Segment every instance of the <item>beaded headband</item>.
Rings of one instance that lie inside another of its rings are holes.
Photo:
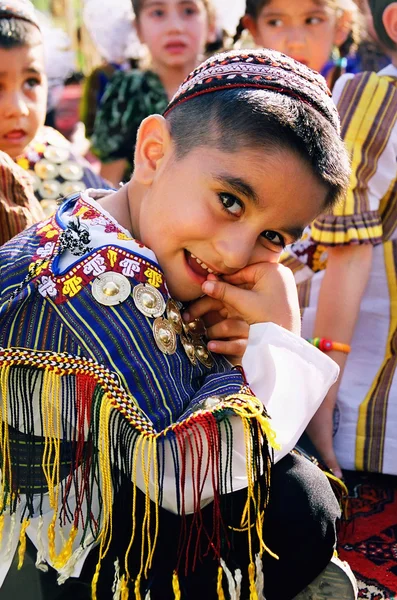
[[[35,8],[33,4],[28,0],[0,0],[0,18],[16,18],[24,20],[34,25],[40,29],[39,23],[37,17]]]
[[[293,59],[278,52],[266,49],[250,50],[245,49],[241,51],[232,51],[215,55],[204,62],[191,73],[180,86],[164,113],[165,116],[177,106],[197,96],[217,91],[238,88],[262,89],[284,94],[297,99],[311,106],[326,118],[338,133],[340,132],[339,116],[324,78],[319,74]]]

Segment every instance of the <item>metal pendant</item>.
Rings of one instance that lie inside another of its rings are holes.
[[[195,348],[194,344],[190,341],[182,334],[181,337],[181,342],[185,351],[186,354],[190,361],[193,366],[197,366],[197,361],[195,353]]]
[[[75,161],[71,161],[69,160],[60,165],[59,170],[60,175],[67,181],[78,181],[82,179],[84,174],[84,171],[81,165]]]
[[[212,396],[205,399],[202,404],[203,408],[208,410],[209,409],[215,408],[221,401],[221,398],[217,396]]]
[[[166,313],[168,321],[171,322],[174,329],[177,334],[181,334],[183,329],[183,322],[181,314],[179,308],[177,304],[174,300],[170,299],[167,303],[166,308]]]
[[[62,163],[68,159],[70,155],[70,152],[68,148],[64,148],[57,146],[53,146],[49,145],[44,151],[44,157],[51,162],[58,164]]]
[[[166,305],[165,301],[161,293],[155,288],[149,284],[139,284],[133,288],[133,299],[136,307],[141,313],[148,317],[161,317],[165,311]]]
[[[188,323],[184,323],[183,326],[185,333],[195,339],[199,339],[206,336],[206,328],[203,321],[200,318],[195,320]]]
[[[161,317],[155,319],[153,326],[153,330],[154,338],[159,349],[164,353],[168,355],[172,355],[176,352],[177,342],[177,338],[172,324],[168,320]]]
[[[213,367],[214,363],[214,360],[211,353],[208,349],[204,344],[195,344],[195,355],[199,362],[205,366],[205,367],[209,368]]]
[[[95,299],[101,304],[107,306],[115,306],[125,301],[131,295],[131,284],[127,277],[117,272],[110,271],[98,276],[92,283],[92,293]]]
[[[59,198],[61,193],[60,188],[60,183],[56,180],[47,180],[42,181],[39,187],[38,191],[42,198],[50,199],[54,199]]]
[[[42,180],[53,180],[57,178],[59,174],[59,170],[58,166],[51,162],[43,158],[37,162],[34,166],[34,170],[37,176]]]
[[[81,181],[66,181],[60,185],[60,191],[61,195],[65,197],[71,195],[71,194],[80,193],[85,191],[87,187],[85,183]]]

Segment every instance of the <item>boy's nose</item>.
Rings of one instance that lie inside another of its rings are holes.
[[[170,32],[178,32],[182,31],[184,27],[182,18],[181,17],[178,11],[174,11],[170,12],[167,25]]]
[[[13,93],[8,96],[5,100],[4,107],[4,117],[7,118],[26,116],[30,113],[26,102],[24,99],[22,94],[18,93]]]
[[[287,43],[290,50],[304,47],[306,42],[304,30],[300,27],[292,27],[288,30],[287,37]]]
[[[216,249],[222,260],[225,269],[235,270],[239,270],[247,266],[252,255],[254,247],[253,242],[246,236],[241,236],[237,239],[230,237],[219,241]]]

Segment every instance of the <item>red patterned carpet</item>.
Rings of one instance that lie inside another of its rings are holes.
[[[359,598],[363,600],[397,600],[397,477],[382,476],[348,472],[344,474],[349,489],[351,521],[348,525],[344,527],[340,535],[339,552],[341,558],[348,561],[358,580],[359,588]]]

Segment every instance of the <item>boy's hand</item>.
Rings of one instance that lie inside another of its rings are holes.
[[[216,300],[205,296],[190,305],[187,313],[184,314],[184,318],[190,321],[198,318],[202,319],[206,327],[207,336],[209,340],[208,347],[211,352],[224,355],[233,365],[240,365],[247,346],[249,333],[249,325],[243,320],[239,318],[224,318],[222,315],[222,308],[219,312],[220,303]]]
[[[241,319],[250,325],[263,322],[272,322],[298,335],[301,331],[301,323],[299,305],[296,284],[291,270],[277,263],[258,263],[249,266],[230,276],[224,276],[222,281],[213,275],[209,275],[207,281],[203,283],[202,289],[205,294],[220,304],[214,304],[212,310],[219,310],[224,318]]]

